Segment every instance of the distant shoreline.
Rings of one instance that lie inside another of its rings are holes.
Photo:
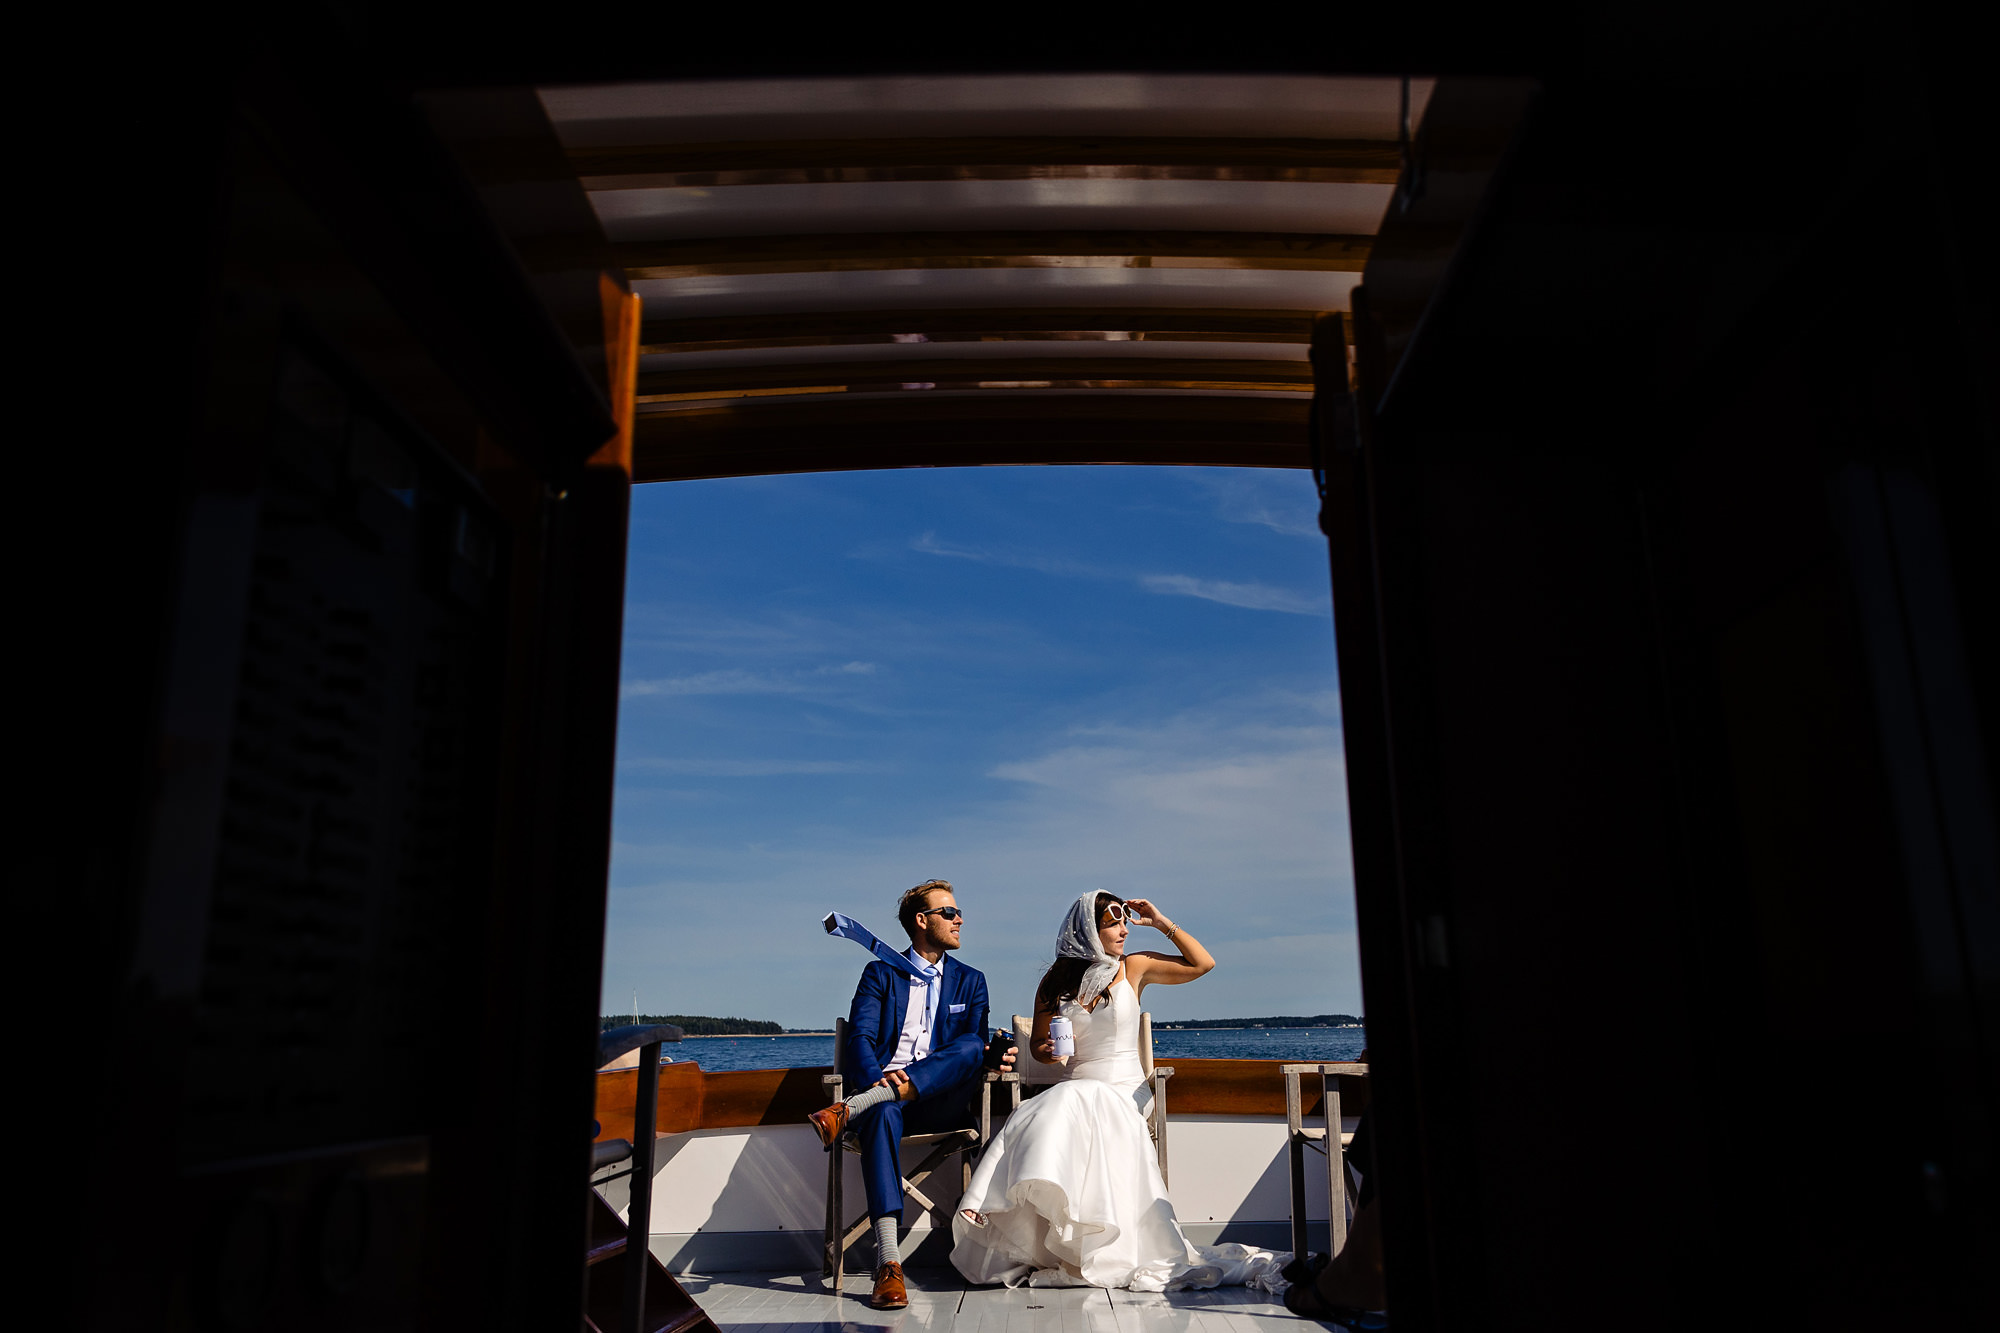
[[[1154,1031],[1251,1031],[1256,1030],[1278,1032],[1306,1032],[1324,1030],[1356,1030],[1366,1028],[1364,1023],[1312,1025],[1284,1025],[1274,1026],[1259,1024],[1236,1026],[1227,1026],[1183,1024],[1163,1024],[1155,1023]]]
[[[1311,1026],[1250,1024],[1225,1026],[1202,1023],[1174,1024],[1155,1023],[1155,1032],[1242,1031],[1298,1032],[1352,1030],[1365,1029],[1365,1023],[1328,1024]],[[775,1040],[787,1037],[834,1037],[833,1030],[819,1031],[790,1031],[779,1033],[755,1032],[727,1033],[687,1033],[681,1038],[683,1042],[702,1040],[734,1040],[757,1039]]]
[[[831,1030],[826,1031],[804,1032],[789,1031],[782,1033],[728,1033],[684,1034],[682,1041],[718,1039],[740,1040],[748,1038],[776,1040],[785,1037],[831,1037],[835,1035]]]

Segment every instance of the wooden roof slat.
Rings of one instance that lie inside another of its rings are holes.
[[[936,268],[1100,266],[1095,260],[1119,267],[1198,267],[1336,272],[1363,272],[1373,240],[1368,235],[1338,234],[1174,231],[1089,231],[1026,230],[1002,232],[921,232],[740,236],[622,243],[611,248],[633,281],[702,276]]]
[[[899,384],[894,382],[815,384],[779,387],[714,390],[639,396],[639,404],[704,405],[725,400],[777,397],[800,399],[846,395],[865,395],[930,392],[956,394],[978,392],[1028,393],[1058,391],[1126,392],[1136,390],[1181,392],[1206,395],[1308,394],[1311,386],[1294,382],[1262,382],[1239,379],[1217,380],[1164,380],[1127,378],[1059,378],[1024,380],[983,380],[964,378]]]
[[[1190,339],[1310,343],[1314,314],[1300,311],[1147,308],[1027,307],[1021,308],[809,312],[711,316],[687,319],[648,319],[642,326],[642,352],[735,343],[798,346],[851,337],[885,338],[898,334],[982,334],[1116,331]]]
[[[1124,464],[1309,468],[1306,427],[1309,403],[1303,399],[1145,394],[955,398],[947,394],[914,393],[853,402],[773,403],[640,415],[635,428],[634,481],[648,481],[941,465]]]
[[[641,355],[655,356],[705,352],[776,350],[812,347],[889,345],[899,340],[891,333],[837,333],[798,336],[641,344]],[[1114,333],[1151,344],[1184,343],[1304,343],[1309,340],[1299,337],[1268,337],[1255,332],[1094,330],[1089,333]],[[1089,340],[1087,332],[1069,330],[1017,330],[967,332],[930,330],[924,340],[935,345],[957,345],[972,342],[1061,342]]]
[[[915,382],[1053,381],[1194,381],[1276,388],[1309,388],[1313,379],[1310,362],[1260,359],[1164,358],[991,357],[943,359],[917,357],[837,363],[798,363],[643,373],[637,378],[640,397],[706,391]]]
[[[741,185],[897,181],[1036,179],[1142,179],[1280,181],[1393,184],[1401,161],[1395,141],[1107,136],[1050,137],[1046,136],[745,141],[631,146],[571,147],[568,160],[588,188],[691,188]]]

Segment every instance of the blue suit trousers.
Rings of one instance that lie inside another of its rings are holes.
[[[969,1127],[975,1123],[970,1098],[978,1083],[961,1082],[934,1095],[908,1102],[892,1101],[873,1107],[854,1119],[850,1127],[860,1144],[865,1189],[870,1220],[892,1215],[901,1220],[904,1200],[901,1185],[899,1145],[902,1137]],[[918,1061],[906,1070],[918,1082],[920,1069],[931,1061]]]

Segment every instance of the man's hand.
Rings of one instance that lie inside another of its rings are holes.
[[[990,1071],[1006,1072],[1014,1067],[1014,1044],[1008,1031],[1003,1029],[995,1029],[986,1046],[983,1057],[983,1066]]]
[[[892,1070],[887,1072],[873,1086],[893,1088],[898,1093],[898,1100],[907,1102],[915,1099],[918,1091],[903,1070]]]

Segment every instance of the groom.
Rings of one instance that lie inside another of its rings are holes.
[[[857,1093],[808,1117],[824,1145],[832,1150],[850,1126],[859,1140],[869,1216],[875,1226],[879,1259],[871,1305],[879,1309],[900,1309],[908,1305],[897,1234],[903,1207],[899,1153],[901,1137],[971,1126],[972,1100],[989,1062],[984,1035],[988,1014],[988,990],[983,974],[946,956],[959,948],[963,918],[948,880],[931,880],[906,891],[898,904],[898,918],[912,945],[899,955],[845,918],[829,918],[828,929],[870,945],[880,956],[864,970],[852,1003],[842,1066]],[[1013,1050],[997,1050],[991,1067],[1011,1068]]]

